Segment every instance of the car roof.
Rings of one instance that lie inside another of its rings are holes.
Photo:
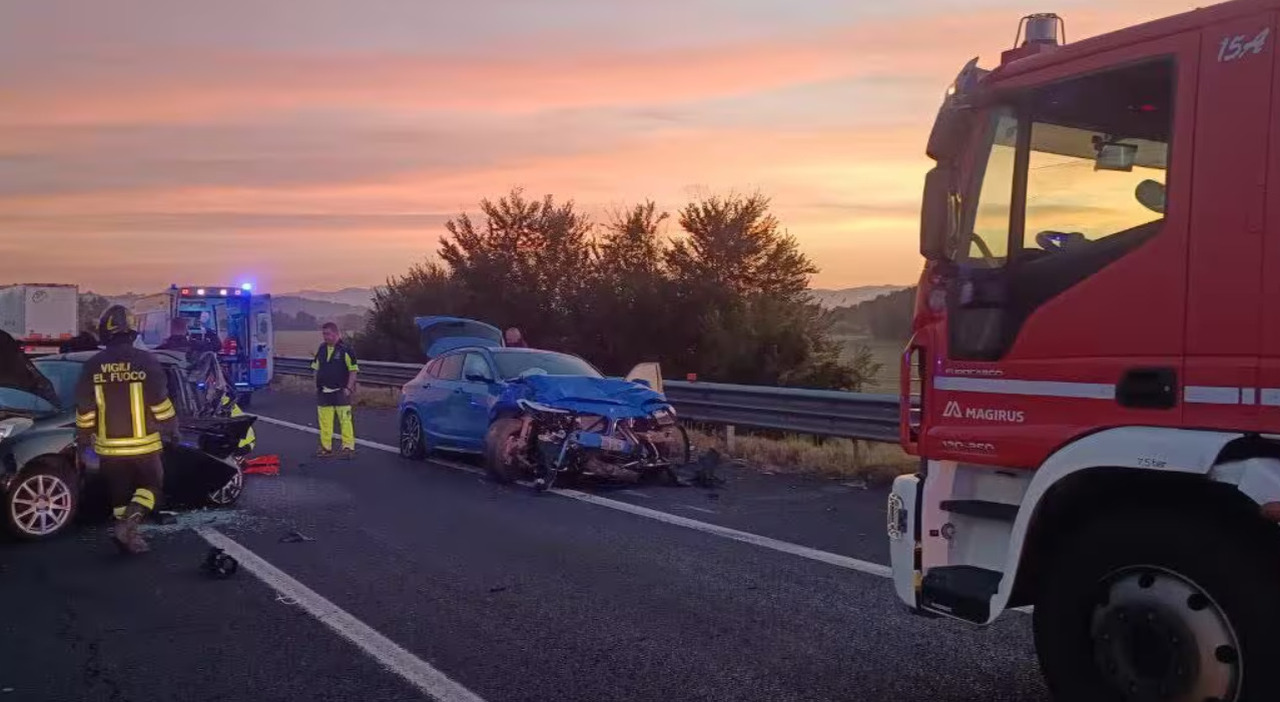
[[[48,361],[63,361],[83,364],[93,358],[100,350],[93,351],[82,351],[38,356],[33,358],[33,362]],[[153,355],[165,366],[186,366],[185,356],[174,355],[177,352],[160,351],[152,350]]]

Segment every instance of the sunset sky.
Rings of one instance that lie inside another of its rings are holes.
[[[924,141],[944,88],[963,63],[977,54],[988,67],[1012,44],[1020,15],[1049,9],[1064,16],[1069,41],[1209,3],[1192,0],[1057,0],[1049,5],[1010,0],[647,0],[638,3],[609,0],[225,0],[197,3],[168,0],[3,0],[0,17],[0,282],[72,282],[100,292],[149,291],[175,283],[223,284],[252,280],[268,292],[374,285],[432,254],[447,219],[513,187],[573,200],[595,214],[650,197],[671,211],[698,193],[759,190],[772,196],[776,213],[822,270],[813,283],[820,287],[913,282],[921,264],[915,252]]]

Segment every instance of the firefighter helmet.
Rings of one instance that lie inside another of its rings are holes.
[[[116,304],[108,307],[101,317],[98,326],[99,338],[103,343],[112,338],[124,335],[130,335],[134,333],[132,316],[124,306]]]

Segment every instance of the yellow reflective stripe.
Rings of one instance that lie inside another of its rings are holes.
[[[86,414],[77,414],[76,421],[77,427],[86,429],[90,429],[94,427],[97,419],[97,412],[90,412]]]
[[[162,441],[159,433],[153,433],[142,437],[112,438],[99,438],[96,442],[98,446],[115,447],[126,447],[143,445],[149,443]]]
[[[103,417],[103,421],[98,424],[98,436],[101,440],[106,438],[106,405],[104,392],[101,385],[94,385],[95,401],[97,409],[97,414]]]
[[[176,416],[176,412],[172,406],[166,410],[155,414],[155,419],[158,421],[165,421],[171,419]]]
[[[127,508],[122,506],[120,507],[113,507],[113,513],[114,517],[118,518],[122,518],[126,515]]]
[[[173,411],[174,407],[170,399],[166,398],[163,402],[151,406],[151,411],[157,415]]]
[[[334,352],[336,347],[332,346],[327,346],[326,362],[332,360]]]
[[[146,436],[146,431],[145,402],[143,392],[143,384],[140,382],[133,382],[129,384],[131,415],[134,437],[142,437]]]
[[[132,457],[146,455],[162,451],[163,447],[161,442],[157,441],[151,444],[129,448],[96,448],[97,455],[108,457]]]
[[[346,365],[349,371],[358,371],[359,369],[358,365],[348,353],[345,356]]]
[[[154,509],[156,501],[154,493],[150,490],[143,488],[139,488],[135,490],[132,501],[133,502],[142,506],[149,510]]]

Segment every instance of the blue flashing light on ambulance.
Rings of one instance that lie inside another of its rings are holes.
[[[254,292],[251,283],[231,286],[172,286],[165,292],[140,298],[132,306],[141,342],[152,349],[169,337],[171,320],[178,317],[187,320],[187,335],[194,340],[204,339],[210,331],[218,340],[218,356],[228,380],[236,388],[240,404],[247,406],[251,393],[270,384],[273,374],[273,332],[271,295]]]

